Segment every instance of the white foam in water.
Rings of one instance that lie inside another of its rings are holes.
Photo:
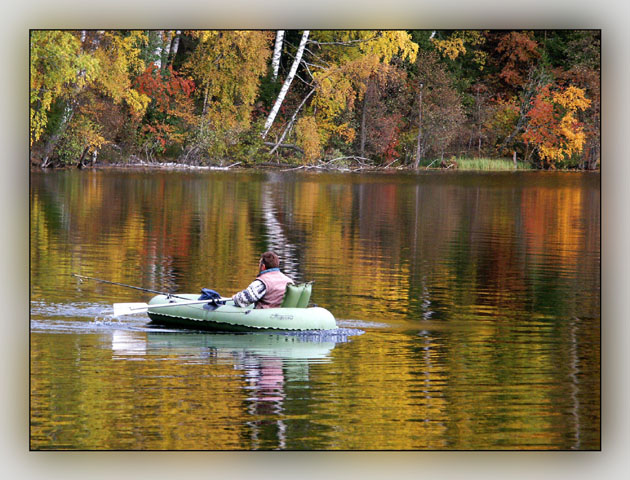
[[[354,328],[386,328],[390,326],[388,324],[355,319],[340,319],[342,320],[337,320],[337,324],[345,327]]]
[[[68,303],[48,303],[34,300],[31,304],[30,315],[31,319],[30,324],[31,332],[36,331],[74,332],[79,331],[87,332],[109,330],[113,328],[137,329],[139,326],[147,323],[147,319],[139,317],[114,317],[112,306],[95,303],[80,302]]]
[[[93,318],[110,314],[114,315],[111,305],[105,305],[101,304],[77,302],[65,304],[61,303],[48,303],[34,300],[31,304],[31,315],[55,317],[89,317]]]

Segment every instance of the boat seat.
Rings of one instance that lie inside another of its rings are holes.
[[[280,307],[283,308],[306,308],[310,300],[312,289],[312,282],[308,282],[295,285],[296,284],[288,284],[286,288],[284,297]]]

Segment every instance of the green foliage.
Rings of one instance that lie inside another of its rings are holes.
[[[69,126],[64,132],[56,152],[56,160],[62,164],[67,165],[76,165],[84,153],[91,153],[105,142],[100,132],[101,127],[85,116],[75,116]]]

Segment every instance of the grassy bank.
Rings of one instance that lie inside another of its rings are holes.
[[[496,159],[488,158],[453,158],[449,160],[444,160],[447,166],[455,162],[456,164],[449,168],[466,171],[470,170],[475,171],[509,171],[514,170],[514,164],[512,159],[506,158],[500,158]],[[429,160],[422,161],[419,167],[440,168],[441,160]],[[528,163],[517,161],[517,170],[530,170],[534,168]]]

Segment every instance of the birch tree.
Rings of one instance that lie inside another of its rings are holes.
[[[78,38],[65,36],[63,32],[51,32],[55,40],[63,38],[66,48],[65,52],[75,52],[76,58],[72,59],[76,62],[68,66],[67,75],[62,84],[56,86],[59,90],[59,97],[63,103],[61,116],[44,146],[42,157],[42,167],[47,167],[50,162],[50,157],[72,118],[78,103],[77,96],[85,86],[95,75],[99,63],[90,55],[85,53],[83,47],[86,40],[86,31],[81,31]],[[50,59],[46,59],[47,53],[45,46],[42,52],[42,60],[51,68],[55,69],[57,65],[49,64]],[[37,35],[38,39],[47,36],[46,32],[37,32],[43,36]],[[32,71],[31,83],[33,80],[33,72]],[[58,52],[63,55],[62,51]]]
[[[272,60],[273,75],[272,78],[275,82],[278,76],[282,47],[284,34],[284,30],[277,30],[273,55]]]
[[[269,114],[264,126],[262,137],[264,139],[272,125],[275,118],[294,78],[302,58],[309,34],[309,30],[304,30],[295,58],[288,75],[284,82],[276,100]]]
[[[87,147],[93,152],[106,140],[101,133],[102,125],[100,119],[106,112],[111,113],[113,105],[124,103],[128,108],[125,113],[137,117],[143,114],[149,99],[133,88],[131,79],[144,70],[144,63],[140,58],[140,45],[146,38],[143,33],[135,31],[125,35],[109,31],[84,31],[76,32],[54,31],[33,31],[31,38],[31,143],[37,142],[47,129],[47,135],[36,149],[40,152],[43,166],[48,166],[64,142],[72,144],[72,148],[65,148],[65,157],[62,161],[75,161],[72,151],[79,149],[79,156]]]
[[[177,54],[179,47],[181,32],[182,31],[178,30],[175,33],[171,43],[168,60],[169,65],[172,65]]]
[[[164,33],[161,29],[155,32],[152,32],[156,43],[153,55],[155,59],[153,63],[159,71],[162,67],[162,54],[164,45],[164,41],[163,39]]]

